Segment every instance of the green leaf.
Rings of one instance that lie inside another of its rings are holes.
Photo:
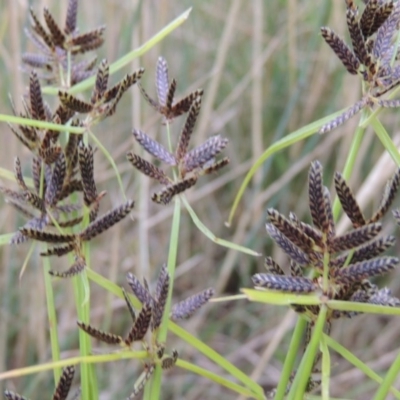
[[[198,217],[188,202],[186,198],[182,195],[183,202],[192,219],[194,223],[201,232],[212,241],[217,244],[223,247],[229,248],[240,252],[254,256],[261,256],[261,254],[253,250],[237,244],[228,241],[217,237],[206,227]]]
[[[269,157],[291,145],[296,143],[309,137],[316,133],[321,127],[332,119],[340,115],[344,110],[339,111],[305,126],[289,134],[280,140],[274,143],[268,148],[265,151],[258,159],[251,168],[245,177],[236,196],[226,225],[230,226],[239,203],[250,181],[256,172]]]
[[[247,297],[250,301],[255,301],[269,304],[282,305],[300,304],[301,305],[318,305],[322,304],[320,299],[318,295],[314,294],[304,294],[300,295],[296,294],[274,291],[265,289],[266,290],[247,289],[243,288],[241,290]]]

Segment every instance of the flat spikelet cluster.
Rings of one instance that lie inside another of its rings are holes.
[[[294,293],[302,293],[321,292],[331,299],[395,306],[400,306],[400,300],[392,296],[388,288],[379,289],[370,279],[384,274],[395,268],[399,261],[396,257],[381,256],[385,251],[395,244],[394,236],[379,236],[383,225],[379,222],[389,209],[399,188],[400,182],[400,169],[387,184],[379,209],[369,219],[364,216],[351,190],[340,173],[335,173],[335,189],[344,211],[354,225],[351,231],[341,235],[337,235],[333,218],[329,191],[323,184],[322,165],[318,162],[312,162],[309,174],[309,205],[313,226],[301,221],[292,212],[288,219],[273,208],[268,210],[269,221],[266,225],[267,233],[290,258],[290,276],[285,275],[281,267],[270,257],[265,258],[266,273],[255,274],[252,278],[255,287]],[[311,322],[319,312],[319,306],[294,306],[295,311],[306,314]],[[328,321],[342,316],[351,317],[354,313],[331,311],[328,317]],[[322,279],[324,268],[328,268],[328,284],[325,288]],[[311,268],[314,279],[304,276]]]
[[[394,44],[394,39],[398,33],[400,18],[400,3],[392,0],[368,0],[362,13],[361,13],[353,0],[346,0],[346,21],[352,45],[348,46],[333,30],[327,27],[321,27],[322,37],[335,53],[349,73],[360,76],[366,84],[366,89],[361,99],[339,116],[322,127],[319,133],[325,133],[332,130],[341,125],[365,107],[376,104],[382,107],[400,107],[400,100],[393,100],[385,99],[384,95],[390,92],[400,84],[400,66],[396,64],[397,56],[397,48]]]
[[[54,393],[51,399],[54,400],[66,400],[70,390],[72,382],[75,372],[74,366],[68,366],[64,368],[61,376]],[[5,398],[9,400],[29,400],[29,399],[16,393],[6,390],[4,393]]]
[[[20,125],[16,128],[10,126],[11,130],[32,154],[30,173],[34,185],[28,186],[23,174],[23,167],[19,158],[15,158],[14,169],[15,180],[18,185],[18,190],[2,187],[0,189],[10,204],[28,220],[11,239],[11,244],[19,244],[31,239],[47,243],[51,246],[47,251],[41,252],[42,256],[62,256],[73,251],[75,258],[75,262],[68,271],[62,273],[52,272],[55,276],[70,277],[82,271],[86,264],[82,251],[83,242],[91,240],[110,228],[128,215],[134,205],[134,201],[128,201],[98,218],[99,206],[105,192],[98,193],[94,178],[93,150],[91,146],[83,144],[82,135],[70,134],[65,145],[61,144],[58,131],[47,130]],[[76,112],[60,104],[53,114],[43,98],[37,74],[33,71],[30,77],[28,99],[24,104],[25,112],[20,116],[36,120],[65,124],[69,121],[75,126],[80,126],[81,122],[73,118]],[[83,193],[83,205],[70,199],[78,193]],[[82,227],[85,213],[89,213],[89,225]]]
[[[157,111],[163,115],[167,122],[188,111],[188,115],[185,124],[179,136],[175,152],[169,151],[162,145],[140,130],[134,129],[133,134],[136,141],[142,146],[144,150],[163,163],[174,168],[177,172],[177,179],[171,178],[159,167],[145,160],[132,152],[127,152],[127,157],[131,164],[142,173],[157,181],[163,185],[163,189],[152,196],[154,202],[162,204],[168,204],[174,196],[183,192],[196,184],[198,177],[205,174],[210,174],[217,171],[229,163],[229,159],[225,157],[219,160],[215,159],[228,144],[228,140],[218,135],[210,138],[203,144],[192,150],[188,150],[191,136],[200,111],[202,90],[195,91],[177,103],[173,103],[176,84],[175,79],[169,84],[167,62],[160,56],[157,66],[156,82],[158,101],[153,100],[141,89],[147,99]]]
[[[126,91],[139,80],[144,72],[143,67],[131,74],[127,74],[121,81],[108,89],[109,67],[107,60],[103,60],[100,64],[96,77],[95,85],[89,102],[84,101],[70,94],[66,91],[59,91],[59,98],[62,105],[70,111],[88,115],[85,121],[86,126],[110,116],[114,114],[118,103]]]
[[[103,35],[105,30],[104,26],[92,30],[81,34],[77,26],[78,0],[68,0],[67,14],[63,26],[59,25],[49,10],[44,7],[43,14],[44,23],[42,23],[32,8],[30,9],[31,25],[31,29],[26,29],[25,33],[38,50],[38,53],[24,53],[22,58],[26,71],[33,68],[41,71],[39,77],[49,84],[55,84],[59,86],[64,86],[68,83],[60,80],[60,76],[66,76],[70,65],[70,81],[67,86],[73,85],[85,79],[93,74],[97,59],[96,57],[86,60],[77,61],[77,55],[89,52],[97,49],[103,44],[104,40]]]
[[[148,372],[143,376],[143,385],[138,385],[129,398],[134,398],[143,388],[153,371],[155,364],[159,363],[163,369],[168,369],[173,367],[177,360],[178,356],[178,352],[173,350],[171,356],[164,354],[165,344],[157,342],[157,333],[162,323],[170,285],[170,278],[165,264],[159,273],[155,287],[154,295],[152,295],[148,284],[145,280],[143,285],[133,274],[128,273],[127,277],[127,281],[136,298],[141,302],[142,306],[141,310],[137,314],[124,288],[122,290],[132,321],[132,325],[125,338],[116,334],[102,331],[88,324],[77,321],[78,327],[91,336],[102,342],[113,345],[117,344],[130,347],[136,342],[141,342],[144,347],[147,351],[150,359],[150,365],[144,370]],[[214,295],[214,290],[210,288],[193,295],[173,306],[170,317],[174,321],[191,317],[195,312],[208,302],[210,298]],[[148,332],[151,334],[151,339],[148,344],[145,339]],[[148,373],[151,369],[150,376]]]

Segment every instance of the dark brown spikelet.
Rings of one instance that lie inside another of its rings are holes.
[[[340,236],[335,237],[330,243],[329,250],[332,254],[333,253],[344,251],[356,248],[364,244],[372,239],[377,236],[382,229],[382,225],[379,223],[374,223],[363,226]]]
[[[213,288],[209,288],[196,294],[189,297],[173,306],[170,315],[172,320],[175,321],[189,318],[198,310],[209,301],[214,294],[215,293]]]
[[[152,308],[150,304],[144,304],[142,309],[139,314],[133,326],[125,340],[125,342],[128,346],[134,342],[142,340],[146,334],[149,328],[152,316]]]
[[[63,47],[63,45],[65,40],[65,36],[64,34],[54,19],[47,7],[45,7],[44,10],[44,18],[47,26],[50,32],[51,38],[54,45],[55,46],[59,47]]]
[[[82,241],[87,241],[92,239],[105,231],[120,221],[128,215],[134,206],[134,202],[130,200],[122,205],[110,211],[109,212],[93,222],[79,235]]]
[[[270,208],[267,211],[270,222],[288,239],[295,245],[306,253],[312,251],[314,243],[312,239],[306,235],[303,231],[284,217],[284,216],[274,209]]]
[[[169,290],[170,278],[165,265],[164,265],[160,273],[157,283],[156,290],[156,294],[153,303],[152,315],[151,330],[154,331],[160,326],[162,321]]]
[[[44,121],[47,119],[45,114],[43,101],[41,89],[38,77],[35,71],[31,71],[29,86],[30,105],[31,115],[32,119]]]
[[[63,272],[58,272],[53,270],[49,271],[49,274],[55,277],[64,278],[70,278],[75,276],[79,274],[83,271],[86,266],[85,258],[81,257],[76,257],[75,261],[69,269]]]
[[[309,293],[314,291],[317,287],[311,279],[300,277],[283,276],[264,273],[259,273],[252,276],[252,280],[255,286],[260,287],[291,293]]]
[[[208,139],[206,142],[194,149],[187,153],[184,158],[184,167],[186,172],[189,172],[206,164],[222,151],[226,147],[228,143],[228,139],[222,137],[218,135]]]
[[[400,185],[400,169],[398,169],[392,178],[387,184],[379,207],[377,211],[368,221],[368,223],[373,222],[379,221],[386,213],[392,204],[397,193]]]
[[[97,191],[94,179],[93,149],[90,145],[86,146],[82,143],[80,143],[78,152],[79,158],[78,156],[80,170],[81,174],[82,184],[84,196],[84,202],[86,206],[90,206],[97,198]]]
[[[24,235],[32,239],[39,241],[50,243],[66,243],[75,241],[75,235],[71,234],[63,234],[47,232],[30,228],[20,228],[20,232]]]
[[[39,155],[47,165],[53,164],[58,158],[62,151],[61,147],[57,145],[44,145],[44,141],[43,141],[41,146],[38,150]]]
[[[295,277],[300,277],[303,275],[303,271],[301,266],[292,260],[290,262],[290,276]]]
[[[203,91],[202,89],[198,89],[179,101],[173,105],[171,109],[168,113],[167,118],[170,119],[175,118],[189,111],[192,104],[197,98],[202,96],[203,95]]]
[[[61,376],[53,396],[53,400],[66,400],[68,394],[71,387],[72,381],[74,376],[75,370],[74,366],[68,366],[64,368]]]
[[[167,98],[169,90],[168,66],[166,61],[163,57],[159,57],[157,62],[156,73],[156,87],[158,99],[160,106],[165,107],[167,104]]]
[[[126,277],[128,283],[137,299],[143,304],[152,304],[153,300],[149,292],[142,284],[132,273],[128,273]]]
[[[381,25],[378,30],[374,44],[373,53],[376,59],[378,59],[386,54],[392,44],[392,40],[398,24],[399,20],[400,8],[398,3],[394,4],[393,1],[388,1],[381,6],[378,10],[375,18]]]
[[[121,288],[122,290],[123,295],[128,308],[130,314],[133,322],[134,324],[136,320],[136,314],[134,310],[134,308],[124,288]]]
[[[39,158],[37,157],[33,157],[32,162],[32,168],[31,166],[32,175],[34,186],[36,193],[39,193],[40,191],[41,170],[41,162]]]
[[[199,175],[210,174],[217,172],[220,169],[229,164],[230,161],[228,157],[224,157],[224,158],[208,166],[203,167],[199,172]]]
[[[29,399],[25,397],[11,391],[7,390],[5,390],[4,394],[6,399],[11,400],[27,400]]]
[[[378,99],[377,102],[379,106],[386,108],[396,108],[400,107],[400,100],[398,99],[392,100]]]
[[[95,328],[88,324],[82,323],[84,322],[77,321],[77,324],[79,327],[81,329],[91,336],[99,340],[108,344],[119,344],[123,341],[121,337],[117,335],[99,330]]]
[[[284,275],[284,271],[282,269],[272,258],[273,257],[266,257],[264,261],[264,266],[268,273],[278,275]]]
[[[105,30],[105,26],[101,26],[101,27],[85,33],[73,36],[69,41],[68,45],[71,49],[72,54],[84,53],[90,51],[94,50],[98,48],[103,44],[104,40],[103,35]]]
[[[266,225],[266,229],[271,238],[275,241],[278,245],[289,257],[300,265],[305,266],[309,264],[310,260],[308,254],[301,250],[296,246],[284,235],[272,224],[268,223]]]
[[[94,104],[98,102],[103,96],[107,89],[109,76],[109,66],[107,60],[103,59],[101,63],[98,70],[96,77],[96,79],[94,89],[91,98],[91,103]]]
[[[400,299],[396,298],[397,297],[392,296],[390,289],[386,288],[382,288],[368,298],[368,303],[372,304],[385,305],[393,307],[399,307],[400,305]]]
[[[329,227],[328,217],[326,213],[323,182],[323,173],[322,166],[319,161],[314,161],[311,165],[309,172],[309,206],[312,218],[314,225],[324,233],[328,233]]]
[[[146,384],[150,379],[155,370],[155,366],[156,365],[152,364],[150,365],[146,365],[144,374],[142,378],[135,387],[133,391],[129,397],[128,396],[127,400],[131,400],[135,398],[142,391]]]
[[[79,113],[88,113],[92,111],[93,107],[93,105],[89,103],[87,103],[71,95],[68,92],[60,91],[59,90],[58,95],[60,100],[63,105],[69,109]]]
[[[326,133],[342,125],[365,107],[368,103],[368,98],[364,97],[346,110],[346,111],[320,128],[319,133],[322,134]]]
[[[172,351],[172,356],[168,356],[163,358],[161,362],[161,368],[164,370],[172,368],[175,365],[178,358],[178,352],[175,350]]]
[[[361,247],[354,252],[352,257],[350,260],[350,264],[353,264],[362,261],[375,258],[376,257],[383,253],[395,244],[395,236],[387,236],[373,241]],[[339,267],[343,266],[348,256],[347,254],[337,258],[333,261],[335,266]]]
[[[355,228],[365,225],[366,221],[356,199],[348,185],[343,177],[340,173],[336,172],[334,178],[335,184],[335,188],[339,199],[344,211],[351,221]]]
[[[124,93],[127,90],[140,79],[144,72],[144,68],[140,68],[132,74],[127,74],[123,79],[123,80],[104,92],[103,98],[106,103],[116,99],[118,95],[120,98]]]
[[[81,180],[73,179],[72,179],[64,185],[62,192],[60,196],[60,201],[66,198],[71,194],[77,192],[82,192],[83,190],[83,185]]]
[[[348,8],[346,14],[347,23],[354,52],[356,56],[364,65],[368,65],[369,61],[367,51],[364,39],[358,20],[358,11],[356,7],[356,9]]]
[[[144,174],[160,182],[161,184],[168,185],[170,181],[166,174],[159,168],[145,160],[139,156],[131,152],[127,152],[127,158],[134,167]]]
[[[168,90],[167,97],[165,105],[165,108],[168,110],[172,108],[172,104],[173,102],[176,89],[177,83],[175,79],[172,79],[171,83]]]
[[[21,190],[26,191],[28,190],[28,187],[27,187],[22,174],[22,169],[20,161],[18,157],[16,157],[14,161],[14,174],[17,182]]]
[[[140,145],[150,154],[162,161],[170,165],[176,165],[176,161],[175,156],[168,151],[160,144],[156,141],[152,139],[145,133],[139,130],[133,129],[133,135]]]
[[[59,257],[65,255],[69,253],[75,249],[75,244],[73,243],[71,243],[65,246],[59,246],[51,248],[44,252],[40,253],[41,256],[52,256],[54,255]]]
[[[324,196],[325,210],[327,218],[328,228],[327,232],[328,234],[328,238],[332,238],[336,235],[336,231],[334,218],[333,215],[332,204],[330,195],[328,187],[324,187]]]
[[[190,108],[189,113],[184,126],[179,137],[178,144],[176,152],[176,159],[180,161],[183,159],[187,151],[192,133],[201,108],[201,97],[197,97],[193,102]]]
[[[352,51],[340,37],[331,29],[326,27],[322,27],[321,32],[324,39],[327,43],[332,49],[346,68],[348,72],[355,75],[360,67],[360,62]]]
[[[30,13],[32,20],[32,28],[35,33],[42,39],[48,48],[54,50],[54,47],[51,36],[48,34],[42,25],[34,12],[32,8],[30,8]]]
[[[364,38],[367,38],[377,31],[376,30],[380,27],[374,24],[377,8],[378,10],[378,1],[380,0],[369,0],[362,14],[360,21],[360,25]]]
[[[174,196],[183,192],[196,184],[197,180],[197,177],[191,177],[183,180],[179,182],[168,185],[159,192],[152,195],[152,201],[161,204],[165,205],[169,203]]]
[[[68,3],[67,11],[64,30],[65,34],[71,34],[75,32],[76,28],[77,18],[78,4],[78,0],[69,0]]]
[[[50,183],[46,188],[45,199],[46,203],[51,207],[56,205],[60,199],[62,192],[65,178],[66,174],[66,160],[64,154],[61,152],[55,163]]]
[[[368,279],[377,276],[382,275],[388,272],[393,269],[399,263],[399,259],[395,257],[383,257],[365,261],[359,262],[351,265],[346,268],[339,269],[337,273],[336,281],[343,283],[350,283],[359,282],[364,279]]]

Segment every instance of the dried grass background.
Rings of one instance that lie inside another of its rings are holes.
[[[233,200],[245,173],[266,147],[288,133],[308,123],[354,103],[359,97],[359,79],[347,74],[320,36],[319,27],[327,24],[345,36],[344,2],[335,0],[305,1],[229,0],[192,2],[187,0],[105,1],[80,0],[80,26],[88,29],[106,23],[106,42],[99,53],[99,60],[105,57],[111,63],[149,38],[186,9],[193,5],[191,16],[178,30],[119,74],[114,80],[142,65],[146,70],[141,82],[149,93],[154,94],[154,74],[159,54],[167,59],[171,76],[178,80],[178,95],[200,87],[204,89],[203,105],[191,145],[199,145],[207,137],[220,133],[230,141],[227,151],[232,163],[212,178],[205,178],[188,193],[188,199],[201,219],[216,235],[282,260],[265,233],[266,207],[274,207],[284,214],[293,211],[301,218],[307,214],[306,175],[311,161],[318,158],[324,165],[326,180],[336,170],[342,170],[357,119],[324,136],[315,136],[278,154],[266,163],[247,190],[231,229],[224,226]],[[165,135],[159,119],[141,97],[135,86],[122,101],[115,115],[93,130],[116,160],[128,197],[135,200],[134,221],[127,219],[91,243],[93,268],[117,284],[125,285],[125,276],[128,271],[153,280],[167,257],[172,206],[160,206],[151,202],[152,184],[133,169],[124,156],[128,150],[140,151],[131,134],[132,128],[141,129],[161,141]],[[211,304],[183,326],[269,389],[277,384],[294,320],[288,309],[242,302]],[[28,246],[0,247],[0,372],[51,360],[41,261],[36,251],[21,280],[19,275]],[[262,270],[263,261],[221,248],[207,239],[195,228],[188,215],[182,217],[175,297],[179,299],[213,285],[219,295],[238,292],[240,287],[251,285],[251,275]],[[3,0],[0,5],[0,112],[10,114],[9,93],[20,107],[20,99],[29,78],[19,70],[21,54],[28,46],[22,30],[28,23],[29,4],[40,14],[43,7],[48,6],[55,16],[65,15],[66,2],[46,0]],[[337,321],[333,327],[333,336],[378,372],[387,370],[400,348],[399,321],[394,317],[364,315],[351,320]],[[350,186],[360,189],[360,202],[366,210],[375,208],[381,197],[376,187],[382,187],[395,167],[372,133],[367,130]],[[163,387],[164,399],[235,398],[232,393],[176,368],[165,374]],[[63,358],[78,354],[78,333],[71,282],[54,280]],[[126,332],[130,321],[123,302],[93,284],[91,290],[91,323],[107,331],[112,323],[113,331]],[[141,366],[133,361],[98,365],[101,399],[124,398],[132,388]],[[367,400],[375,387],[362,374],[333,354],[331,396]],[[98,189],[109,192],[100,213],[123,202],[114,172],[99,150],[95,156],[95,173]],[[45,373],[8,381],[6,386],[34,399],[51,392],[51,373]],[[19,156],[23,163],[27,154],[6,126],[1,124],[0,166],[12,170],[14,157]],[[11,208],[0,201],[0,233],[14,232],[21,222]],[[180,355],[216,372],[210,362],[170,336],[171,346],[177,348]],[[386,111],[382,119],[395,141],[400,142],[397,112]],[[399,270],[385,278],[394,295],[400,296]],[[64,270],[63,260],[52,259],[52,269]],[[184,119],[173,122],[172,131],[178,135]],[[348,226],[344,219],[340,225],[344,229]],[[106,351],[101,345],[95,350]]]

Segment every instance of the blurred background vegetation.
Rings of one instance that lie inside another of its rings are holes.
[[[331,187],[333,170],[342,170],[357,118],[325,136],[315,135],[306,141],[281,152],[265,163],[248,188],[230,229],[224,224],[241,181],[251,165],[270,144],[294,130],[351,104],[359,98],[360,83],[357,77],[349,76],[319,34],[319,27],[328,25],[341,35],[346,35],[344,1],[264,0],[199,1],[133,0],[80,0],[79,25],[81,31],[106,24],[106,42],[99,52],[99,60],[106,57],[110,63],[140,45],[186,9],[193,6],[189,19],[169,37],[112,79],[113,83],[124,74],[142,66],[147,70],[141,82],[149,93],[155,94],[154,78],[156,61],[161,54],[168,60],[170,75],[178,80],[178,95],[202,86],[205,91],[202,110],[191,145],[199,144],[207,137],[219,133],[230,141],[227,151],[232,163],[217,175],[204,178],[188,193],[188,199],[201,219],[216,235],[274,257],[284,265],[286,260],[267,237],[264,227],[267,207],[275,207],[285,214],[292,210],[301,218],[309,219],[306,192],[307,170],[312,160],[319,159],[325,167],[325,184]],[[161,207],[149,201],[154,185],[134,171],[125,158],[126,150],[139,149],[130,132],[134,126],[163,141],[166,128],[141,97],[137,87],[133,87],[118,106],[117,114],[93,130],[116,160],[128,197],[135,199],[134,219],[120,223],[92,243],[92,268],[117,283],[126,287],[125,276],[128,270],[152,280],[167,257],[172,206]],[[211,304],[183,326],[255,379],[267,390],[277,385],[295,317],[288,309],[240,301]],[[17,247],[1,247],[0,255],[0,372],[51,360],[41,260],[37,252],[33,255],[23,276],[19,276],[29,245],[24,244]],[[193,224],[188,215],[183,214],[175,291],[176,300],[210,286],[216,288],[218,295],[237,293],[240,287],[251,285],[250,276],[263,268],[263,261],[220,247],[203,236]],[[23,31],[29,24],[27,7],[32,6],[37,14],[46,6],[60,19],[64,19],[66,3],[47,0],[2,0],[0,4],[0,113],[11,114],[9,93],[19,109],[28,78],[20,69],[21,53],[30,49]],[[392,317],[366,315],[334,323],[333,336],[379,373],[388,369],[398,350],[400,341],[399,321]],[[367,131],[350,184],[359,195],[366,212],[377,204],[384,183],[395,167],[372,132]],[[163,399],[232,399],[234,394],[176,368],[164,375]],[[71,282],[55,280],[62,358],[78,354],[78,335]],[[123,333],[129,328],[129,317],[123,302],[93,284],[91,288],[92,325]],[[97,366],[102,399],[127,397],[142,367],[133,360]],[[358,371],[333,355],[331,396],[365,400],[375,387]],[[99,190],[107,190],[108,195],[102,207],[102,212],[123,201],[114,172],[100,151],[95,156],[95,170]],[[7,387],[33,399],[52,392],[50,372],[8,381]],[[23,161],[27,154],[6,125],[1,125],[0,167],[12,170],[14,157],[18,155]],[[177,348],[181,356],[215,372],[220,372],[210,362],[170,336],[171,347]],[[11,208],[1,200],[0,233],[14,232],[21,222]],[[395,142],[400,143],[397,112],[385,111],[382,119]],[[395,295],[400,296],[400,282],[395,273],[385,279]],[[51,259],[53,269],[65,269],[64,260]],[[177,136],[183,123],[182,119],[173,122],[172,131]],[[103,352],[108,348],[95,344],[96,351]],[[388,221],[387,229],[393,231],[395,226]],[[346,221],[341,221],[341,229],[346,229]]]

